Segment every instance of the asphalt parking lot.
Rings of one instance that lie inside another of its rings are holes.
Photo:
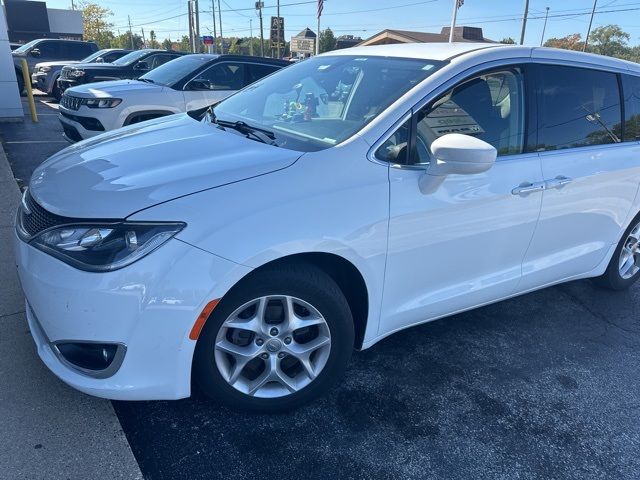
[[[598,290],[587,280],[551,288],[401,332],[362,352],[355,353],[343,383],[322,400],[292,413],[266,416],[236,413],[211,402],[196,391],[191,399],[172,402],[113,402],[123,428],[146,479],[302,479],[366,479],[491,478],[636,479],[640,470],[640,284],[625,293]],[[34,168],[50,155],[65,146],[55,114],[55,105],[39,96],[41,123],[0,124],[0,136],[16,178],[26,183]]]

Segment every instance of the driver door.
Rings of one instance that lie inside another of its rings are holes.
[[[215,64],[199,74],[193,79],[186,84],[183,91],[186,111],[191,111],[207,107],[225,98],[239,90],[245,85],[247,72],[246,64],[238,62],[221,62]]]
[[[470,76],[424,107],[413,112],[413,117],[377,150],[376,157],[390,162],[390,212],[388,252],[380,329],[380,335],[411,325],[466,309],[508,296],[513,293],[521,277],[521,265],[537,222],[542,200],[541,192],[518,194],[517,187],[543,181],[537,153],[525,153],[525,119],[527,114],[526,67],[506,66]],[[485,173],[448,176],[435,192],[426,194],[419,189],[419,180],[432,159],[429,148],[432,140],[449,133],[460,133],[475,136],[493,145],[499,151],[496,163]]]

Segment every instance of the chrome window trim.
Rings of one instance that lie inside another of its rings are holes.
[[[375,152],[395,131],[398,127],[412,115],[414,111],[419,110],[457,84],[470,76],[490,69],[528,64],[553,65],[603,71],[616,74],[627,74],[640,76],[640,72],[636,72],[632,70],[619,67],[588,63],[575,60],[567,60],[538,57],[514,57],[498,60],[494,60],[475,65],[455,75],[432,90],[412,106],[410,110],[375,142],[367,154],[367,158],[371,161],[397,168],[415,170],[424,170],[425,166],[391,164],[375,157]],[[496,161],[516,160],[522,156],[530,156],[530,154],[545,154],[545,150],[538,152],[523,152],[519,154],[498,157]],[[604,144],[595,146],[577,147],[575,148],[600,148],[620,144]],[[625,143],[633,144],[635,142],[621,142],[620,146]],[[573,149],[564,149],[561,151],[572,151]]]
[[[512,67],[528,63],[534,63],[530,57],[514,57],[506,59],[496,60],[475,65],[449,78],[446,82],[442,83],[428,93],[415,103],[403,116],[401,121],[397,122],[379,139],[374,143],[372,148],[368,152],[367,157],[372,161],[389,165],[394,168],[413,170],[424,170],[426,166],[391,164],[375,157],[375,153],[377,149],[382,144],[394,133],[396,128],[413,115],[414,112],[419,110],[454,86],[472,75],[491,69],[503,67]],[[521,154],[509,155],[503,158],[514,157],[525,154],[525,151]],[[497,161],[501,161],[500,156]]]

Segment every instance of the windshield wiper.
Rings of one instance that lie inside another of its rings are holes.
[[[146,78],[139,77],[138,80],[145,82],[151,83],[155,84],[156,82],[150,79]]]
[[[275,139],[275,135],[272,131],[249,125],[242,121],[235,121],[235,122],[216,119],[213,115],[212,117],[212,121],[221,127],[234,129],[248,137],[251,136],[256,140],[266,144],[277,146]]]

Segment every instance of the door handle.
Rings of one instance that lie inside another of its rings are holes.
[[[513,189],[511,193],[514,195],[523,195],[531,193],[544,191],[546,187],[545,182],[538,182],[534,183],[528,182],[523,182],[517,187]]]
[[[570,183],[573,181],[571,178],[564,176],[557,176],[556,178],[549,180],[545,181],[545,188],[548,189],[556,189],[561,188]]]

